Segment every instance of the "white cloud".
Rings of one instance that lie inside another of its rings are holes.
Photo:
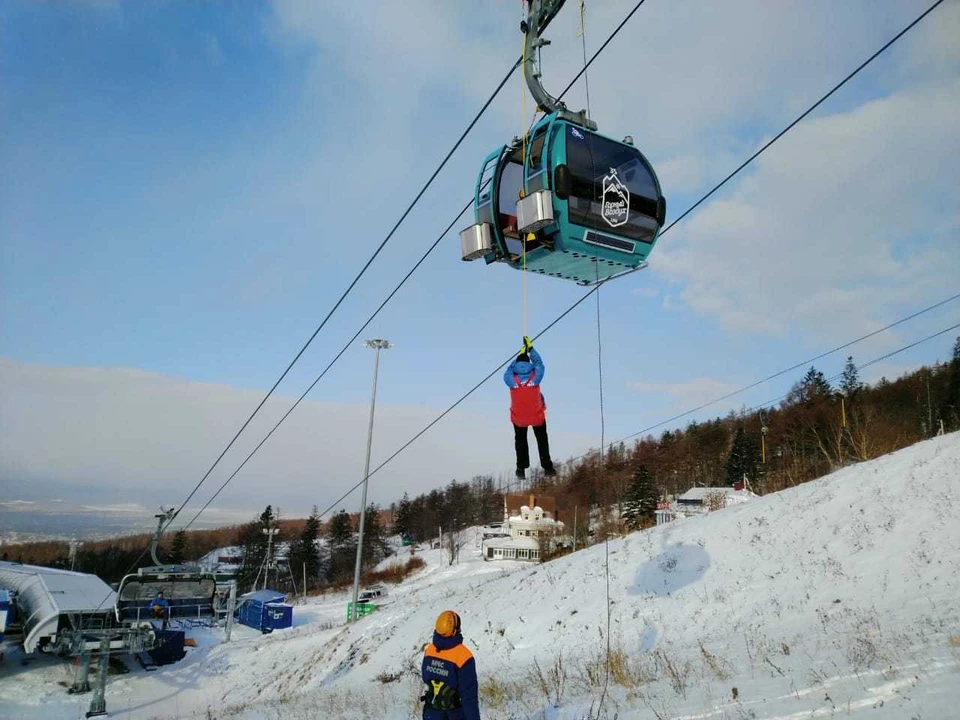
[[[49,482],[72,491],[71,498],[94,508],[129,513],[134,507],[180,504],[262,397],[262,393],[122,368],[64,368],[33,365],[0,358],[0,396],[5,398],[0,423],[0,481],[15,497],[24,482],[34,486]],[[324,403],[305,400],[238,475],[211,508],[251,509],[270,503],[280,506],[286,517],[306,516],[314,503],[324,508],[362,479],[369,406]],[[512,465],[513,435],[507,420],[453,412],[370,480],[370,499],[385,505],[396,500],[406,491],[413,495],[447,484],[451,479],[468,480],[474,475],[508,470]],[[439,414],[439,409],[389,407],[380,402],[376,411],[371,470]],[[205,502],[293,402],[291,398],[273,397],[190,503],[195,507]],[[579,446],[557,431],[550,438],[558,447]],[[343,504],[352,509],[360,500],[356,493]]]
[[[847,111],[802,124],[759,159],[751,174],[724,198],[711,202],[677,230],[670,242],[658,247],[657,269],[682,285],[681,298],[695,311],[715,317],[732,330],[777,333],[798,329],[817,339],[839,339],[870,327],[900,304],[946,297],[960,275],[956,188],[960,187],[960,138],[956,131],[956,118],[960,116],[960,81],[901,92]]]
[[[634,382],[627,383],[629,388],[638,392],[662,394],[672,396],[686,406],[693,407],[719,398],[736,390],[738,386],[712,378],[698,377],[685,382],[675,383],[656,383]]]

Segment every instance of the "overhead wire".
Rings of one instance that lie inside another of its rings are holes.
[[[784,136],[815,108],[822,104],[824,100],[852,79],[943,2],[942,0],[936,2],[881,47],[881,49],[874,53],[818,100],[759,150],[753,154],[707,193],[693,204],[661,232],[661,236],[675,226],[721,187],[747,167],[778,140]],[[511,356],[460,397],[456,401],[382,462],[370,473],[370,477],[378,472],[432,428],[477,390],[514,358]],[[545,334],[608,281],[604,280],[595,285],[533,337],[533,341]],[[359,487],[363,483],[361,479],[322,514],[326,514]],[[645,0],[641,0],[614,32],[618,32]],[[588,62],[588,66],[607,45],[613,36],[607,40]],[[564,92],[568,91],[585,70],[581,70]],[[881,332],[881,328],[868,336]],[[942,302],[949,302],[951,298]],[[837,349],[849,346],[848,344]]]
[[[600,261],[595,259],[595,279],[598,286],[595,294],[596,310],[597,361],[601,448],[600,457],[600,468],[602,473],[604,466],[603,446],[605,439],[605,424],[602,345],[600,275],[599,275]],[[612,608],[610,602],[609,547],[609,533],[605,533],[604,541],[605,612],[606,616],[604,680],[597,710],[597,718],[601,716],[607,693],[610,673],[611,629]],[[580,25],[579,34],[581,41],[587,119],[592,117],[590,98],[585,22],[586,8],[585,0],[580,0]],[[591,145],[590,149],[591,169],[594,185],[594,194],[596,191],[596,174],[595,156]]]
[[[166,527],[170,525],[200,488],[263,406],[349,294],[425,193],[470,132],[522,62],[522,56],[516,60],[484,104],[471,121],[400,217],[348,287],[257,406],[176,511]],[[544,20],[543,28],[547,27],[557,14],[553,13]]]
[[[260,448],[290,414],[300,403],[332,366],[344,353],[349,346],[349,342],[337,355],[331,363],[327,367],[314,381],[287,412],[284,415],[278,423],[268,433],[234,472],[228,478],[217,491],[186,526],[189,527],[209,505],[216,496],[223,490],[242,468]],[[362,331],[377,315],[402,286],[406,281],[419,267],[422,263],[434,250],[445,235],[452,227],[463,215],[469,208],[473,202],[472,198],[444,231],[416,263],[401,282],[366,322],[351,340],[351,344]],[[622,29],[628,21],[646,0],[640,0],[626,17],[614,30],[607,38],[601,47],[590,59],[586,65],[589,66],[599,55],[602,51]],[[524,55],[521,55],[511,69],[498,86],[496,90],[475,118],[470,127],[479,119],[479,117],[493,99],[501,90],[517,67],[521,64],[524,59]],[[583,74],[585,70],[581,70],[561,94],[558,99],[562,99],[575,83]],[[541,31],[546,28],[556,15],[556,11],[547,18],[541,27]],[[530,127],[532,127],[536,117],[536,112],[534,112]],[[531,128],[528,128],[525,137],[529,134]],[[218,463],[222,457],[223,453],[218,459]],[[195,488],[194,492],[199,488],[199,483],[197,488]],[[462,140],[466,133],[459,139]],[[167,523],[167,528],[172,523]],[[447,157],[448,159],[453,150]],[[179,515],[180,510],[176,511]],[[207,476],[203,477],[205,481]],[[185,502],[180,509],[186,504]],[[207,472],[208,476],[210,471]],[[191,493],[191,498],[193,493]]]
[[[676,421],[741,394],[777,378],[799,369],[880,334],[954,301],[960,299],[960,292],[875,330],[771,374],[761,379],[683,412],[610,443],[608,448]],[[589,453],[572,458],[568,462],[575,461],[584,457]]]
[[[952,331],[960,328],[960,323],[956,323],[937,332],[913,342],[886,353],[862,364],[853,364],[858,372],[918,346]],[[773,399],[746,409],[744,413],[751,413],[758,410],[766,408],[789,397],[790,393],[788,392]],[[832,382],[843,377],[842,371],[827,378],[827,382]]]
[[[327,314],[260,402],[207,471],[175,512],[171,522],[175,519],[200,488],[283,380],[354,288],[432,184],[449,160],[520,65],[520,58],[512,66],[442,160],[393,226]]]
[[[937,332],[898,348],[859,365],[854,364],[858,371],[865,369],[945,334],[960,327],[960,323],[956,323]],[[747,414],[766,409],[790,396],[789,392],[746,409],[742,412]],[[675,416],[651,426],[639,432],[610,444],[610,446],[670,423],[677,417]],[[570,490],[590,482],[589,478],[565,485],[563,490]],[[827,382],[832,382],[842,377],[844,372],[839,372],[827,378]],[[587,457],[592,453],[588,452],[580,456],[572,458],[566,462],[573,462]],[[680,415],[682,416],[696,412],[696,408]],[[802,363],[794,368],[801,366],[806,363]]]

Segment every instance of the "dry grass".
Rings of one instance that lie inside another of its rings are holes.
[[[483,705],[490,709],[498,712],[506,710],[511,701],[526,691],[524,683],[509,681],[502,681],[492,677],[487,677],[481,681],[479,689],[479,696]]]
[[[383,582],[398,584],[411,575],[426,566],[425,560],[418,556],[410,556],[405,563],[401,562],[394,563],[380,571],[369,571],[363,574],[363,583],[368,585]]]
[[[731,669],[728,663],[723,659],[707,650],[701,642],[700,647],[701,653],[705,666],[717,680],[724,681],[728,680],[731,676]]]

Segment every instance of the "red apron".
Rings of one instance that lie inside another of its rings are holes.
[[[539,386],[532,385],[535,375],[535,370],[525,383],[521,383],[519,376],[514,374],[515,386],[510,389],[511,397],[511,407],[510,412],[512,424],[522,427],[538,426],[545,423],[545,406]]]

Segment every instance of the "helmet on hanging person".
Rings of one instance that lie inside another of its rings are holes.
[[[525,352],[523,352],[518,355],[516,359],[517,362],[530,362],[530,359],[529,355]]]
[[[455,612],[451,610],[444,610],[437,618],[435,625],[435,631],[440,635],[444,637],[452,637],[460,633],[461,623],[459,615]]]

